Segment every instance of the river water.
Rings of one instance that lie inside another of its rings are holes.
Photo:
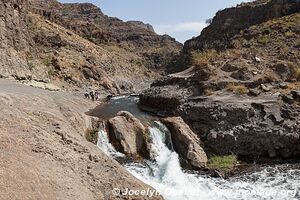
[[[147,118],[147,120],[153,120],[149,129],[152,140],[151,149],[151,160],[147,160],[142,163],[127,162],[122,165],[133,175],[140,180],[146,183],[154,188],[167,200],[230,200],[240,199],[245,200],[251,199],[256,200],[293,200],[300,199],[299,193],[300,187],[300,169],[288,169],[288,167],[282,168],[282,166],[268,167],[256,172],[225,180],[220,178],[213,178],[199,174],[195,171],[186,171],[181,167],[178,154],[173,150],[168,129],[156,119],[152,118]],[[116,151],[109,141],[105,127],[100,127],[98,147],[107,154],[113,158],[124,157],[124,155]],[[111,102],[117,101],[122,103],[128,101],[127,97],[122,97],[126,99],[116,99]],[[132,106],[123,106],[122,109],[131,110]],[[137,114],[144,119],[144,114]],[[108,105],[113,106],[114,102]]]

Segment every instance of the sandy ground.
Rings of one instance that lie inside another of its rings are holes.
[[[95,199],[148,199],[142,196],[136,197],[125,197],[112,195],[111,190],[114,188],[127,189],[125,188],[146,189],[149,187],[142,183],[129,174],[124,168],[115,161],[109,158],[94,145],[86,141],[84,134],[87,127],[89,126],[90,118],[85,115],[84,112],[94,107],[94,103],[85,100],[80,96],[62,92],[52,92],[22,85],[15,82],[0,79],[0,195],[0,199],[22,200],[43,199],[60,199],[69,200],[80,199],[84,200]]]

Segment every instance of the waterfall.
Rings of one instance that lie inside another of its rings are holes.
[[[226,180],[199,175],[195,172],[186,172],[181,168],[178,154],[172,148],[170,144],[170,137],[168,129],[161,122],[155,122],[153,126],[149,129],[152,140],[151,151],[151,155],[152,159],[144,162],[146,163],[129,163],[125,164],[125,168],[136,177],[159,191],[162,196],[167,200],[224,200],[231,199],[235,200],[247,199],[260,200],[264,199],[285,200],[295,200],[300,198],[297,193],[300,186],[300,170],[290,170],[283,172],[274,167],[269,167],[261,171],[239,177]],[[105,127],[101,127],[99,131],[99,140],[98,145],[104,152],[113,157],[124,156],[115,150],[113,146],[109,142]]]
[[[109,156],[114,157],[124,157],[125,155],[117,151],[109,141],[109,137],[107,132],[106,129],[106,125],[103,121],[100,125],[99,130],[99,135],[97,145],[103,152]]]

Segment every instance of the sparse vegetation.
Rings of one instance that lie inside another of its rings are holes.
[[[192,56],[193,64],[196,66],[201,66],[199,67],[205,66],[211,62],[215,61],[218,55],[218,52],[215,50],[209,49],[211,50],[201,51],[203,52],[197,51],[192,52]]]
[[[297,35],[294,35],[296,34],[290,31],[286,32],[285,33],[285,37],[287,38],[291,38]]]
[[[270,36],[268,35],[262,35],[258,37],[257,41],[259,44],[266,45],[268,42],[269,44],[270,39]]]
[[[289,65],[291,69],[292,73],[292,77],[299,81],[300,81],[300,65],[298,65],[294,63],[290,63]]]
[[[32,62],[28,62],[27,65],[30,71],[34,69],[35,67],[35,66]]]
[[[233,92],[237,94],[247,94],[249,91],[247,87],[243,84],[233,83],[231,83],[227,85],[227,91]]]
[[[44,65],[49,66],[53,65],[52,64],[52,59],[50,58],[44,58],[42,61]]]
[[[92,129],[87,129],[86,132],[85,136],[87,140],[88,141],[94,144],[97,144],[98,140],[98,130],[94,128]]]
[[[203,93],[204,93],[205,96],[209,96],[213,95],[214,91],[211,89],[205,89]]]
[[[277,78],[274,73],[273,73],[269,71],[267,72],[266,72],[263,78],[263,80],[267,81],[268,82],[273,82],[277,80]]]
[[[48,69],[48,76],[51,77],[55,75],[55,72],[53,68],[49,68],[51,69]]]
[[[139,59],[135,59],[131,61],[133,62],[132,63],[135,65],[139,66],[143,66],[144,65],[143,60]]]
[[[210,158],[209,157],[208,164],[207,162],[209,168],[213,169],[217,169],[228,170],[232,169],[236,166],[238,162],[237,160],[237,156],[235,155],[227,155],[223,156],[214,156]]]

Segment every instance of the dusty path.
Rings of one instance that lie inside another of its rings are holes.
[[[110,159],[105,155],[94,145],[86,141],[84,133],[88,125],[89,119],[84,113],[87,110],[94,107],[93,103],[71,94],[62,92],[52,92],[21,85],[14,82],[0,79],[0,198],[1,200],[14,199],[30,200],[37,199],[60,199],[69,200],[80,199],[84,200],[95,199],[104,199],[104,193],[109,194],[113,188],[145,188],[149,187],[140,182],[133,177],[115,161]],[[113,196],[108,199],[122,199]],[[147,199],[144,197],[137,197],[134,199]]]

